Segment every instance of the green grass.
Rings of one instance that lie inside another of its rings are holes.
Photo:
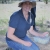
[[[7,31],[5,28],[4,30],[0,30],[0,35],[5,35]]]
[[[0,25],[3,24],[7,24],[8,23],[8,19],[0,19]]]
[[[5,35],[7,31],[8,23],[8,19],[0,19],[0,35]]]

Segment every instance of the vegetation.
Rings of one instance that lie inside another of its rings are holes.
[[[48,4],[48,0],[44,0],[46,4]]]
[[[1,35],[5,35],[7,31],[8,23],[8,19],[0,19],[0,33]]]

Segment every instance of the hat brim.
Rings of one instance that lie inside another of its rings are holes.
[[[20,2],[18,6],[18,7],[22,7],[22,4],[26,2]],[[36,2],[29,2],[33,4],[33,8],[34,7],[36,6]]]

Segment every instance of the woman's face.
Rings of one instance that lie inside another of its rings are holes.
[[[29,2],[24,2],[22,6],[22,7],[24,10],[25,11],[29,12],[33,6],[33,4]]]

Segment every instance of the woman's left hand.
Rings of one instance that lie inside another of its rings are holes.
[[[41,34],[40,37],[44,37],[48,35],[49,33],[50,32],[45,32]]]

